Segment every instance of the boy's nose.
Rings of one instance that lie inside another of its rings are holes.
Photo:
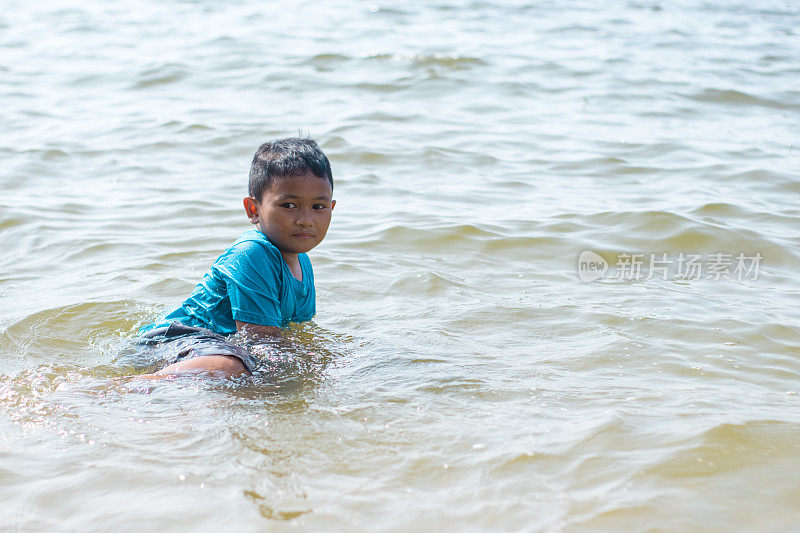
[[[302,211],[298,216],[296,223],[299,225],[308,226],[313,225],[313,218],[310,212]]]

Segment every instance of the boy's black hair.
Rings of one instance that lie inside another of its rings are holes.
[[[325,180],[333,187],[333,180],[330,164],[328,159],[314,140],[307,138],[284,138],[262,144],[255,153],[250,169],[248,193],[260,203],[264,193],[271,185],[274,179],[279,178],[298,176],[310,173],[319,178]]]

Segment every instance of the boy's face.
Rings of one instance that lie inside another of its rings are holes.
[[[326,235],[331,219],[331,212],[336,203],[332,198],[332,188],[328,182],[309,173],[301,176],[280,178],[275,179],[259,201],[251,197],[244,198],[244,205],[251,222],[255,224],[282,253],[292,255],[309,251],[319,244]]]

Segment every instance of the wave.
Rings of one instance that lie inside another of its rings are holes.
[[[800,101],[796,101],[798,97],[798,93],[784,93],[774,98],[767,98],[758,96],[745,92],[729,89],[705,89],[699,92],[683,95],[692,100],[705,103],[712,103],[739,106],[751,106],[790,110],[795,110],[800,109]]]

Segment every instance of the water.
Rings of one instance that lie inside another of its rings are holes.
[[[0,506],[3,526],[21,530],[83,529],[87,527],[198,530],[238,529],[619,531],[788,530],[800,528],[800,406],[799,163],[800,9],[793,1],[551,2],[280,3],[120,2],[6,2],[0,16],[0,152],[2,156],[0,211]],[[129,376],[143,371],[121,357],[134,330],[180,303],[217,255],[248,226],[241,204],[250,157],[260,142],[300,131],[317,138],[332,160],[338,201],[328,239],[312,253],[318,292],[318,317],[288,333],[292,349],[270,355],[269,371],[250,379],[138,382]],[[758,274],[726,279],[674,275],[680,254],[699,254],[706,270],[719,252],[761,257]],[[667,254],[672,269],[666,279],[615,275],[621,253],[636,254]],[[604,278],[580,282],[577,256],[588,249],[611,264]]]

